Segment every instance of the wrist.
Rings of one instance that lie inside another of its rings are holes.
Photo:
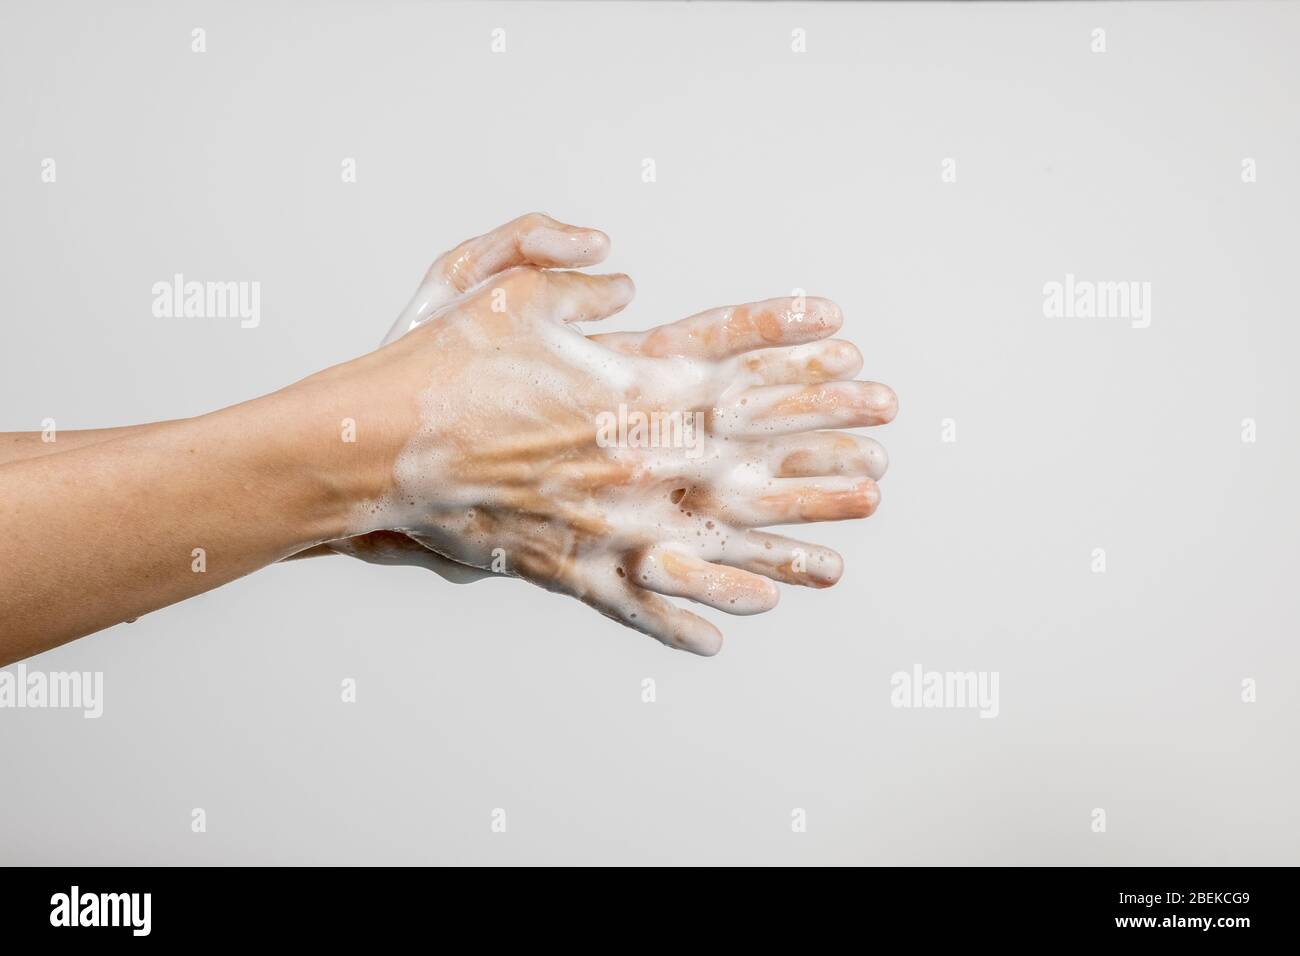
[[[412,411],[387,407],[388,390],[376,386],[374,376],[366,375],[366,357],[326,370],[256,402],[265,404],[253,417],[270,425],[273,454],[290,465],[286,474],[300,485],[302,544],[308,546],[373,530],[368,521],[371,505],[391,495],[395,462],[410,433]]]

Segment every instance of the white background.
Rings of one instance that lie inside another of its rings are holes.
[[[612,328],[643,328],[711,306],[807,290],[837,300],[871,377],[899,392],[900,418],[876,433],[892,454],[879,513],[814,535],[846,555],[845,579],[829,592],[787,591],[775,612],[722,622],[728,646],[711,661],[671,653],[569,601],[512,580],[456,588],[427,573],[330,558],[281,566],[27,662],[33,668],[105,672],[105,715],[0,709],[0,861],[8,863],[874,863],[1293,864],[1297,862],[1297,510],[1296,255],[1300,9],[1283,3],[1079,5],[188,3],[124,6],[27,2],[0,9],[1,429],[97,427],[196,414],[261,394],[374,346],[438,251],[533,208],[611,233],[611,268],[633,274],[640,296]],[[890,707],[890,674],[914,666],[1000,672],[1000,715]],[[262,322],[153,318],[151,286],[179,271],[189,279],[262,283]],[[1152,321],[1044,318],[1042,286],[1065,277],[1152,283]],[[357,159],[358,183],[340,182],[344,157]],[[506,809],[507,833],[489,832],[493,808]],[[807,810],[807,833],[791,832],[791,809]],[[358,683],[356,704],[339,701],[343,678]],[[207,53],[190,52],[193,28],[206,29]],[[1258,421],[1258,442],[1242,443],[1242,419]],[[957,160],[957,182],[940,182],[943,158]],[[194,807],[207,811],[207,833],[190,832]],[[1241,182],[1244,157],[1257,161],[1258,183]],[[40,182],[45,157],[57,160],[57,183]],[[1258,681],[1258,702],[1241,702],[1244,678]],[[1091,832],[1093,808],[1107,811],[1107,833]],[[1106,29],[1107,53],[1090,52],[1095,27]],[[505,29],[506,53],[490,52],[493,28]],[[807,53],[791,52],[793,29],[806,30]],[[1092,573],[1093,548],[1105,548],[1107,572]],[[641,702],[646,677],[657,681],[657,703]],[[944,418],[956,421],[957,442],[940,441]]]

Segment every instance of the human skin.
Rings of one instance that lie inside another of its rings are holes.
[[[471,288],[509,268],[520,265],[572,269],[593,265],[603,260],[609,251],[609,237],[600,230],[563,224],[543,214],[535,213],[520,217],[484,235],[468,239],[436,259],[381,343],[385,345],[428,320],[434,311],[454,301]],[[453,562],[398,532],[380,531],[310,547],[287,559],[343,554],[376,564],[422,566],[455,583],[469,583],[496,575]],[[40,432],[0,433],[0,464],[66,451],[150,430],[174,422],[161,422],[102,429],[60,430],[52,437]]]
[[[432,313],[494,275],[517,265],[572,269],[596,264],[604,259],[610,247],[608,236],[599,230],[564,224],[543,214],[535,213],[520,217],[484,235],[468,239],[436,259],[381,344],[386,344],[427,321]],[[398,532],[380,531],[315,546],[289,556],[286,560],[340,554],[377,564],[427,567],[452,583],[470,583],[497,575],[450,561]],[[145,432],[174,422],[160,422],[101,429],[59,430],[51,436],[41,432],[0,433],[0,464],[66,451]]]
[[[541,213],[524,215],[484,235],[466,240],[435,260],[381,344],[386,344],[427,321],[435,310],[449,304],[471,288],[509,268],[520,265],[572,269],[593,265],[604,259],[611,243],[601,230],[566,225]],[[314,546],[290,556],[285,560],[341,554],[377,564],[427,567],[453,583],[468,583],[496,576],[449,560],[398,532],[380,531]],[[0,464],[56,453],[148,431],[175,422],[161,422],[102,429],[60,430],[51,437],[41,432],[0,433]]]
[[[19,453],[0,469],[0,499],[9,533],[0,546],[0,614],[6,622],[0,657],[7,662],[209,589],[273,561],[342,540],[412,541],[464,566],[488,570],[503,557],[505,572],[580,598],[607,615],[672,645],[708,655],[721,645],[716,628],[661,596],[678,595],[736,613],[755,613],[775,605],[773,578],[822,587],[838,578],[841,564],[833,552],[751,530],[760,525],[863,516],[875,508],[882,457],[870,440],[810,430],[882,423],[894,415],[893,393],[879,385],[838,381],[861,366],[856,348],[824,339],[839,326],[838,310],[822,300],[784,300],[704,314],[651,332],[585,337],[565,322],[602,318],[623,308],[632,294],[627,277],[550,272],[506,258],[484,259],[487,278],[463,265],[441,303],[431,296],[389,346],[260,399],[194,419],[77,438],[61,433],[59,453],[32,457],[33,440],[9,436],[4,446]],[[700,412],[708,417],[699,457],[678,448],[603,447],[595,440],[598,416],[622,405],[662,412]],[[339,422],[356,421],[358,441],[340,441]],[[207,556],[202,574],[192,569],[195,548]]]
[[[610,247],[608,236],[598,229],[568,225],[535,212],[520,217],[484,235],[468,239],[436,259],[382,342],[386,344],[427,321],[436,311],[461,297],[470,289],[506,269],[523,264],[545,268],[579,268],[603,261]],[[418,566],[430,569],[452,583],[468,583],[499,576],[452,561],[399,532],[379,531],[314,546],[290,556],[285,560],[340,554],[383,565]],[[59,431],[56,441],[48,441],[41,432],[0,434],[0,464],[101,442],[157,427],[161,422],[115,428]],[[884,449],[871,439],[860,439],[853,453],[861,450],[871,458],[867,474],[878,481],[888,465]],[[612,348],[636,352],[649,333],[593,336]],[[829,371],[811,361],[802,380],[812,382],[827,380]],[[848,361],[838,368],[839,377],[850,378],[860,369],[860,362]],[[856,352],[849,342],[839,342],[826,346],[850,357]],[[851,453],[836,466],[842,467],[853,458]],[[791,381],[799,379],[798,372],[791,372]]]

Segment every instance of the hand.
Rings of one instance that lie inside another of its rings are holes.
[[[486,280],[514,266],[572,269],[597,264],[607,256],[610,242],[602,231],[563,224],[541,213],[532,213],[518,218],[482,236],[465,241],[436,260],[381,344],[387,344],[425,323],[437,311]],[[495,575],[448,560],[402,533],[378,532],[328,543],[312,551],[340,553],[374,564],[425,567],[452,583],[472,583]]]
[[[834,551],[753,530],[765,525],[866,516],[876,507],[884,454],[871,439],[811,431],[884,423],[895,415],[895,397],[884,385],[838,380],[856,373],[862,360],[852,344],[826,340],[841,324],[837,308],[824,300],[780,300],[702,314],[653,332],[585,338],[566,323],[614,315],[629,301],[633,289],[627,277],[551,272],[516,265],[428,317],[406,336],[355,364],[360,396],[422,394],[420,406],[388,407],[378,417],[393,423],[391,475],[384,494],[358,507],[353,531],[398,530],[447,558],[485,570],[504,559],[506,572],[581,599],[615,619],[670,644],[704,654],[716,653],[722,640],[717,628],[660,595],[683,596],[732,613],[756,613],[776,605],[773,579],[822,587],[838,579],[842,564]],[[608,433],[619,412],[634,423],[637,412],[704,426],[669,446]]]
[[[839,324],[838,310],[824,300],[784,300],[706,313],[649,333],[585,337],[565,323],[611,315],[631,299],[630,279],[516,265],[441,305],[417,303],[410,333],[378,350],[273,393],[196,417],[91,434],[58,453],[18,454],[0,468],[0,501],[10,502],[0,546],[0,665],[210,590],[283,558],[359,535],[371,536],[352,550],[388,562],[404,533],[447,560],[482,570],[500,570],[574,596],[670,645],[713,654],[721,642],[716,628],[665,599],[676,594],[735,613],[761,612],[776,603],[775,579],[822,587],[839,577],[841,561],[832,552],[754,530],[762,525],[861,516],[875,508],[883,454],[869,439],[809,431],[887,421],[894,414],[894,394],[882,386],[845,381],[862,363],[853,346],[825,339]]]

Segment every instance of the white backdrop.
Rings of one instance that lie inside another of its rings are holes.
[[[1300,9],[1288,4],[651,4],[177,3],[128,6],[23,2],[0,8],[1,429],[93,427],[191,415],[261,394],[374,346],[438,251],[532,208],[608,231],[615,245],[608,265],[637,279],[639,298],[611,327],[641,328],[712,306],[805,290],[837,300],[871,377],[897,389],[902,413],[877,434],[892,455],[877,516],[815,533],[846,556],[845,579],[829,592],[787,591],[774,613],[723,623],[728,646],[711,661],[671,653],[571,602],[511,580],[454,588],[426,572],[327,559],[282,566],[27,662],[30,668],[104,672],[104,713],[0,709],[0,861],[8,863],[1297,863],[1297,608],[1296,252]],[[178,273],[200,280],[261,282],[261,323],[153,317],[151,286]],[[891,674],[924,670],[998,672],[1000,713],[891,707]],[[1043,287],[1066,279],[1150,283],[1150,319],[1045,317]],[[356,680],[357,702],[341,702],[342,680]]]

